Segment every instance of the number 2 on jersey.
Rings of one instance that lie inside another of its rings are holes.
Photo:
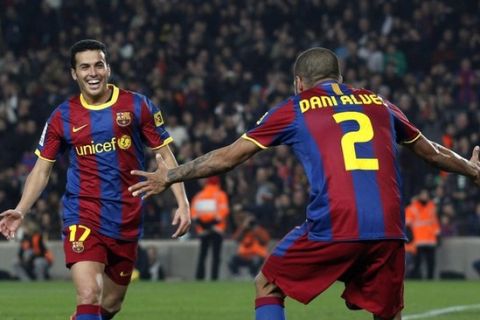
[[[370,119],[364,113],[350,111],[348,112],[343,112],[334,114],[333,117],[337,124],[346,121],[353,121],[357,122],[359,126],[359,130],[345,133],[341,140],[341,144],[344,160],[345,168],[347,171],[356,170],[378,170],[379,166],[378,159],[374,158],[358,158],[355,149],[355,143],[362,143],[371,141],[374,136],[373,128]]]

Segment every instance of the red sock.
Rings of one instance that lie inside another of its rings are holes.
[[[76,313],[74,319],[77,320],[101,320],[101,314],[100,316],[101,308],[99,305],[85,304],[83,305],[77,305]]]

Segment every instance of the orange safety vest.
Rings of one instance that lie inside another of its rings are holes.
[[[440,233],[441,230],[436,211],[436,206],[433,201],[428,201],[424,206],[420,201],[416,200],[411,203],[406,209],[406,224],[411,227],[413,234],[413,241],[416,246],[427,245],[437,245],[437,237]]]
[[[253,230],[247,231],[240,242],[239,246],[237,251],[238,255],[246,259],[250,259],[259,256],[265,258],[268,253],[267,247],[270,239],[270,235],[268,233],[263,227],[257,226]]]
[[[206,184],[202,190],[194,196],[191,206],[191,213],[192,219],[196,219],[204,223],[212,222],[216,219],[220,220],[220,222],[214,225],[213,229],[220,233],[224,233],[226,229],[226,219],[229,213],[228,195],[216,184]],[[198,223],[196,227],[197,234],[203,234],[206,230]]]

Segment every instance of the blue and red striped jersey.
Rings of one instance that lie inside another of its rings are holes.
[[[320,241],[340,241],[386,239],[405,239],[404,226],[404,215],[401,205],[401,182],[397,160],[397,143],[411,143],[421,136],[419,131],[396,106],[379,96],[365,89],[358,89],[331,81],[327,81],[288,99],[272,109],[258,121],[255,127],[242,136],[252,141],[262,148],[283,144],[290,145],[302,165],[311,187],[309,204],[306,211],[310,239]]]
[[[37,157],[54,162],[59,154],[67,152],[69,156],[69,163],[65,193],[62,199],[63,209],[63,221],[65,227],[74,224],[80,224],[90,227],[104,235],[117,239],[130,240],[138,239],[142,232],[142,200],[131,195],[127,188],[141,180],[137,177],[131,175],[130,171],[134,169],[144,170],[144,145],[156,150],[173,141],[165,129],[160,110],[145,96],[109,85],[113,93],[109,101],[99,106],[89,105],[81,95],[72,98],[59,105],[52,113],[45,126],[36,151]]]

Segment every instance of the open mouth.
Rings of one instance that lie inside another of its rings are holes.
[[[89,80],[87,81],[88,87],[91,90],[97,90],[99,89],[101,85],[101,81],[97,79],[93,80]]]

